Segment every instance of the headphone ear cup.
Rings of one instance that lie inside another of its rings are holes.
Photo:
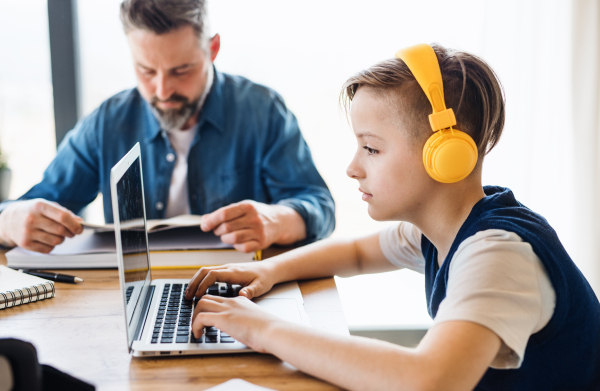
[[[467,134],[456,129],[446,129],[435,132],[426,142],[423,151],[423,162],[426,170],[430,177],[439,182],[444,183],[455,183],[467,177],[473,170],[477,162],[478,157],[477,146],[471,137]]]

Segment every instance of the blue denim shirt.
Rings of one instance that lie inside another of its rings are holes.
[[[323,238],[331,234],[335,226],[334,203],[331,194],[315,166],[309,149],[300,132],[296,118],[286,107],[281,97],[272,90],[241,77],[215,72],[215,80],[198,119],[198,131],[192,143],[188,159],[188,181],[191,214],[204,214],[238,201],[249,199],[264,203],[286,205],[297,211],[306,223],[307,242]],[[43,198],[54,201],[77,213],[96,198],[99,191],[103,194],[104,215],[107,223],[113,220],[110,190],[110,170],[138,141],[141,147],[144,188],[148,219],[164,219],[175,158],[168,136],[160,127],[149,106],[136,88],[119,93],[106,101],[90,115],[80,121],[59,146],[57,155],[46,170],[42,180],[19,199]]]

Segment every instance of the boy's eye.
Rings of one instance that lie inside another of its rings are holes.
[[[367,151],[369,155],[373,155],[378,153],[379,151],[375,149],[373,149],[367,146],[362,147]]]

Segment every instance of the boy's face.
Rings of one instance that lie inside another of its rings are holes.
[[[346,172],[348,176],[358,181],[363,200],[368,203],[368,213],[374,220],[395,220],[414,221],[412,217],[422,208],[433,181],[427,174],[422,164],[422,151],[409,138],[409,131],[403,129],[397,113],[393,113],[383,99],[375,96],[375,92],[363,87],[358,90],[352,101],[351,110],[351,122],[358,144],[356,153]]]

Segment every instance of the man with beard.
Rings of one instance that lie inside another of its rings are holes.
[[[281,97],[271,89],[253,83],[247,79],[218,72],[212,65],[220,49],[220,36],[208,34],[204,0],[124,0],[121,6],[121,18],[131,51],[138,82],[137,88],[119,93],[106,101],[89,116],[81,120],[60,145],[56,157],[45,172],[42,180],[18,200],[0,204],[0,244],[47,253],[64,240],[82,232],[81,219],[76,215],[101,192],[103,197],[105,220],[111,223],[110,169],[138,141],[141,146],[147,214],[148,219],[160,219],[188,213],[204,215],[201,228],[216,234],[239,250],[249,252],[271,246],[313,241],[328,236],[334,228],[334,204],[330,193],[315,167],[294,115],[287,109]]]

